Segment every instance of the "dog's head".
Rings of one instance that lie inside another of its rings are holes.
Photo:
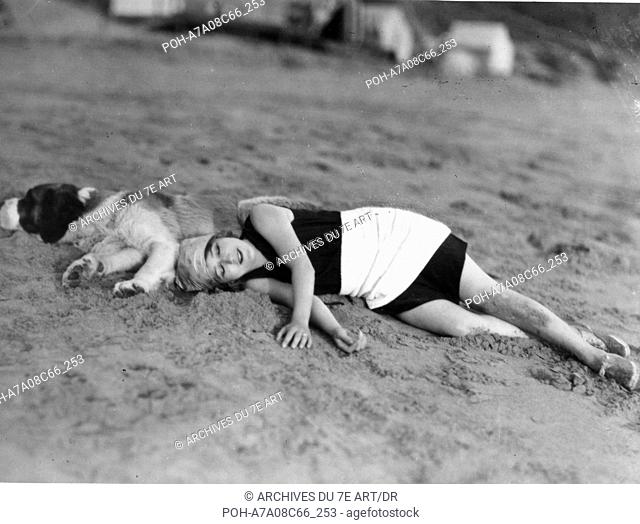
[[[52,243],[61,239],[65,234],[70,223],[76,220],[85,212],[88,202],[95,190],[91,188],[84,188],[80,189],[70,184],[42,184],[29,189],[24,198],[13,198],[5,200],[0,210],[0,225],[2,229],[15,231],[21,229],[29,233],[38,234],[45,243]]]

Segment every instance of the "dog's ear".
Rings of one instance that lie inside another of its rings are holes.
[[[97,191],[96,188],[90,187],[83,187],[77,191],[77,195],[79,200],[86,206],[91,199],[95,197]]]
[[[64,236],[68,229],[69,224],[74,221],[82,215],[85,209],[85,205],[78,196],[78,189],[74,186],[70,186],[62,191],[50,189],[46,191],[41,203],[41,213],[40,236],[45,243],[53,243],[59,240]]]

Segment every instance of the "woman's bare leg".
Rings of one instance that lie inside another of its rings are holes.
[[[493,316],[476,313],[446,300],[434,300],[410,310],[396,315],[403,321],[414,326],[437,334],[449,336],[463,336],[477,333],[488,332],[504,336],[524,338],[528,338],[527,334],[517,327]]]
[[[493,295],[490,290],[497,287],[497,283],[488,275],[467,255],[463,269],[460,286],[460,297],[464,301],[478,294],[486,293],[489,298],[484,300],[481,304],[473,307],[484,313],[494,316],[565,350],[594,371],[608,370],[607,374],[629,389],[633,389],[638,383],[638,365],[617,355],[612,355],[592,346],[585,341],[577,330],[570,326],[547,308],[534,300],[510,289],[506,290],[500,294]]]
[[[498,295],[490,292],[499,285],[477,265],[470,257],[466,256],[460,283],[460,296],[463,301],[484,293],[489,297],[478,306],[472,305],[479,313],[445,300],[432,301],[397,315],[403,321],[411,325],[439,334],[451,336],[463,336],[475,333],[488,332],[505,336],[527,338],[527,332],[564,349],[590,368],[597,372],[605,373],[625,387],[632,390],[640,387],[640,366],[620,356],[608,353],[592,346],[585,341],[577,330],[569,325],[548,309],[534,300],[509,289]]]
[[[470,304],[476,309],[510,323],[546,341],[556,345],[568,351],[579,360],[597,372],[600,368],[605,352],[596,348],[585,342],[577,331],[544,306],[532,299],[510,289],[506,289],[500,294],[492,295],[492,289],[498,289],[498,283],[488,275],[467,255],[463,269],[460,285],[460,296],[462,301],[472,299],[474,295],[483,295],[487,296],[480,305]]]

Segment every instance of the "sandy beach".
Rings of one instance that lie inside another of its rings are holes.
[[[107,35],[5,35],[0,42],[0,198],[14,197],[38,183],[58,181],[113,190],[136,190],[174,173],[176,182],[163,191],[196,196],[213,209],[217,227],[239,229],[234,217],[237,200],[258,195],[284,195],[309,199],[333,210],[372,204],[404,207],[441,220],[469,243],[469,254],[487,271],[503,281],[564,251],[569,261],[518,288],[572,322],[585,322],[640,347],[640,194],[638,128],[625,91],[584,76],[557,86],[532,82],[519,74],[510,79],[435,79],[417,68],[370,90],[364,81],[390,65],[366,53],[319,53],[297,47],[217,35],[165,53],[160,45],[168,36],[127,27]],[[170,291],[118,300],[111,292],[120,274],[64,291],[61,273],[81,253],[66,245],[46,245],[24,232],[0,237],[0,392],[80,353],[85,363],[0,405],[0,482],[218,483],[225,482],[543,483],[640,482],[640,398],[542,342],[481,335],[456,339],[435,336],[367,310],[362,300],[322,296],[340,322],[367,333],[369,348],[347,357],[315,328],[313,350],[281,349],[273,335],[288,321],[289,311],[254,292],[201,294],[183,301]],[[186,436],[230,416],[231,423],[191,445]],[[279,392],[280,400],[253,412],[249,407]],[[248,408],[248,416],[237,421],[235,415]]]

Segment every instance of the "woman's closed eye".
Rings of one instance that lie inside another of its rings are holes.
[[[218,278],[220,279],[224,279],[226,271],[221,261],[218,264]],[[221,253],[220,248],[218,243],[216,243],[216,254],[218,258],[219,261],[220,259]]]
[[[219,262],[218,267],[219,276],[224,277],[225,273],[225,270],[221,262],[220,264]],[[220,248],[218,244],[216,242],[216,254],[218,258],[219,260],[220,258]]]

